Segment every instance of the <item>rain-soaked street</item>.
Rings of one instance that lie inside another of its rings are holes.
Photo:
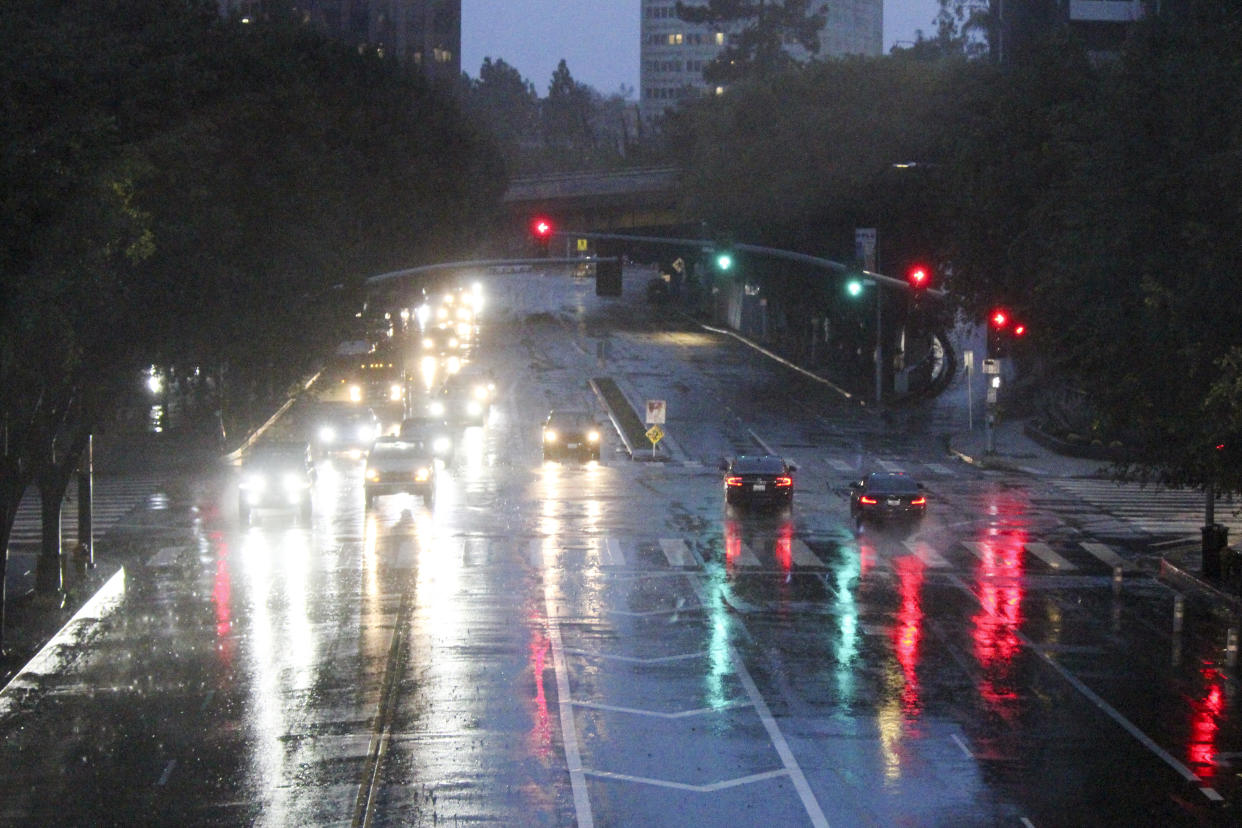
[[[1233,825],[1242,790],[1234,619],[1194,593],[1180,594],[1153,577],[1150,550],[1160,527],[1115,516],[1062,479],[981,470],[946,458],[934,415],[909,410],[887,419],[733,339],[638,303],[640,275],[621,301],[595,298],[592,281],[532,273],[488,277],[478,361],[497,376],[498,397],[485,426],[468,428],[456,456],[442,469],[433,507],[404,494],[364,507],[362,459],[320,463],[310,526],[277,512],[240,524],[234,469],[205,469],[140,515],[139,553],[0,696],[3,754],[0,817],[11,824],[510,825]],[[667,400],[667,462],[633,462],[607,426],[602,462],[542,461],[539,426],[550,408],[587,408],[609,423],[587,380],[610,376],[633,402]],[[723,507],[720,457],[762,450],[797,462],[792,510],[755,513]],[[867,471],[902,469],[925,484],[930,510],[919,525],[853,528],[847,485]],[[296,405],[275,428],[305,429]]]

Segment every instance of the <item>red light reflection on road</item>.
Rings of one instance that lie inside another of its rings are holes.
[[[530,648],[532,669],[535,686],[535,697],[534,722],[531,732],[531,742],[535,755],[542,759],[548,759],[552,748],[552,731],[544,683],[547,655],[551,645],[543,627],[545,621],[536,615],[532,620],[532,627]]]
[[[792,569],[792,549],[793,527],[792,522],[785,522],[780,527],[774,543],[774,556],[779,568],[784,572],[789,574]]]
[[[1222,678],[1214,668],[1205,665],[1201,670],[1201,676],[1206,684],[1205,693],[1201,698],[1191,700],[1190,731],[1188,737],[1188,758],[1193,770],[1202,778],[1209,778],[1216,775],[1214,760],[1216,751],[1216,742],[1221,720],[1225,714],[1225,699],[1222,687]]]
[[[904,556],[895,559],[894,563],[900,582],[901,605],[898,611],[898,623],[894,631],[894,643],[896,655],[903,672],[905,684],[902,694],[902,709],[905,716],[912,718],[918,716],[921,711],[920,691],[917,670],[923,613],[921,606],[921,592],[925,576],[925,564],[916,556]]]
[[[732,575],[735,569],[737,560],[741,553],[742,543],[738,522],[734,520],[725,520],[724,525],[725,560],[727,574]]]
[[[1007,717],[1014,711],[1008,710],[1017,698],[1013,677],[1013,660],[1022,647],[1017,633],[1021,620],[1023,561],[1024,531],[1005,535],[989,537],[979,543],[980,561],[977,571],[977,593],[982,610],[972,618],[975,655],[984,671],[979,687],[980,694],[988,705]]]
[[[225,664],[231,663],[233,654],[233,640],[231,624],[231,575],[228,565],[228,547],[222,538],[217,538],[218,554],[217,567],[213,584],[212,597],[216,620],[217,650]]]

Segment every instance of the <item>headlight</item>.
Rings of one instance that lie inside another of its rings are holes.
[[[366,476],[368,480],[375,481],[379,481],[379,469],[372,467],[368,467],[366,470]]]
[[[429,468],[425,467],[420,467],[415,472],[414,479],[419,482],[424,482],[429,481],[431,473]]]
[[[472,416],[477,416],[482,414],[482,406],[476,401],[472,400],[467,403],[466,408],[468,414]]]
[[[598,431],[592,429],[587,435],[588,441],[594,443],[599,441],[600,435]]]
[[[448,437],[436,437],[433,443],[433,451],[437,453],[447,452],[451,448],[452,442]]]
[[[246,476],[243,480],[241,486],[246,490],[257,493],[262,491],[266,488],[267,480],[264,475],[255,473]]]
[[[362,398],[362,388],[358,385],[351,385],[348,392],[350,401],[355,402],[361,402]]]
[[[461,367],[461,362],[459,357],[455,356],[451,356],[447,359],[446,366],[447,373],[454,374],[460,371]]]
[[[320,441],[324,443],[333,443],[336,439],[336,432],[334,428],[330,426],[324,426],[319,429],[318,436]]]
[[[458,336],[463,339],[467,338],[471,331],[471,324],[464,322],[462,322],[457,325],[456,331]]]
[[[555,443],[557,440],[557,435],[555,431],[551,429],[545,429],[543,435],[544,442]]]
[[[455,337],[451,337],[448,341],[448,347],[455,349],[459,347],[459,340]]]
[[[484,386],[480,385],[474,387],[473,394],[476,400],[485,401],[489,395],[487,388]]]
[[[431,337],[427,337],[422,340],[422,348],[430,349],[434,347],[434,341]]]
[[[370,424],[359,425],[357,432],[357,439],[361,441],[368,442],[372,441],[375,437],[376,427]]]
[[[445,412],[445,408],[442,402],[437,401],[429,404],[428,409],[429,413],[437,417],[443,416]]]

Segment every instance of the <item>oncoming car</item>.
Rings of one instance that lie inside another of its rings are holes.
[[[342,405],[324,404],[317,409],[312,418],[313,439],[316,449],[321,455],[341,453],[353,453],[356,457],[362,455],[379,435],[381,428],[377,417],[371,409],[347,404]]]
[[[249,450],[242,464],[238,508],[240,523],[248,524],[254,509],[293,510],[304,522],[309,522],[312,510],[312,491],[316,475],[313,457],[308,443],[299,441],[279,442],[258,443]]]
[[[792,474],[796,470],[796,466],[775,455],[741,455],[721,462],[721,469],[724,473],[723,484],[726,505],[739,506],[765,506],[788,507],[792,504],[794,485]]]
[[[419,443],[407,442],[394,437],[381,437],[372,447],[367,458],[364,486],[366,506],[371,507],[378,496],[403,493],[420,496],[426,505],[432,505],[435,499],[436,473],[435,459],[430,449]]]
[[[542,431],[543,460],[563,458],[569,456],[576,456],[583,460],[600,460],[601,433],[598,424],[587,411],[552,410],[546,419]]]
[[[859,529],[865,520],[904,519],[917,521],[926,514],[927,499],[922,485],[903,472],[887,472],[883,473],[871,473],[862,479],[850,484],[850,514]]]

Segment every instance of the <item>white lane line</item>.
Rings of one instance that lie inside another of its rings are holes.
[[[686,567],[696,565],[684,540],[676,539],[661,538],[658,543],[670,566],[675,567]]]
[[[646,777],[592,770],[586,773],[593,777],[614,780],[699,793],[708,793],[788,775],[786,770],[778,770],[702,785],[696,785]]]
[[[737,554],[732,559],[733,563],[737,566],[753,568],[760,568],[761,564],[757,556],[753,553],[745,542],[739,542],[737,546]]]
[[[927,463],[924,464],[926,468],[937,474],[952,476],[954,471],[940,463]]]
[[[1090,542],[1083,542],[1079,544],[1083,549],[1114,569],[1120,567],[1124,570],[1129,568],[1125,560],[1110,547],[1102,543]]]
[[[788,773],[813,825],[819,828],[827,828],[828,822],[789,746],[736,649],[732,645],[728,645],[728,651],[739,680],[750,698],[780,758],[785,769]]]
[[[908,541],[903,541],[903,545],[913,554],[921,560],[924,564],[930,568],[946,568],[950,566],[950,562],[937,552],[928,544],[922,541]]]
[[[746,430],[751,437],[763,450],[765,454],[771,455],[777,453],[751,429]]]
[[[824,564],[801,539],[794,539],[791,544],[792,559],[795,564],[800,567],[812,567],[823,568]]]
[[[598,658],[605,660],[639,664],[656,664],[701,658],[708,655],[708,651],[704,651],[667,656],[647,658],[600,653],[586,650],[569,648],[564,651],[568,655],[577,655]]]
[[[601,549],[601,566],[618,567],[622,567],[626,566],[626,561],[624,553],[619,540],[612,537],[607,537]]]
[[[891,461],[877,460],[873,463],[884,471],[887,472],[899,472],[904,470],[903,466],[897,463]]]
[[[1024,545],[1028,553],[1037,556],[1054,569],[1062,571],[1070,571],[1078,569],[1075,565],[1052,550],[1048,544],[1040,542],[1031,542]]]
[[[969,759],[973,759],[975,758],[972,752],[958,734],[952,734],[951,738]]]
[[[544,577],[545,607],[548,626],[548,634],[557,689],[557,696],[562,735],[578,827],[583,828],[593,828],[593,816],[582,764],[567,670],[558,619],[554,613],[553,586],[552,578]]]
[[[828,459],[828,464],[835,470],[843,472],[851,472],[855,471],[855,467],[852,465],[843,461],[835,459]]]
[[[1035,828],[1034,823],[1030,819],[1025,817],[1021,817],[1020,820],[1022,824],[1026,828]]]
[[[574,703],[575,707],[672,720],[712,714],[719,711],[754,706],[748,701],[735,701],[720,706],[681,711],[673,713],[609,705],[605,704],[579,701]]]
[[[178,761],[174,759],[168,761],[159,779],[156,784],[159,786],[165,786],[169,779]]]

